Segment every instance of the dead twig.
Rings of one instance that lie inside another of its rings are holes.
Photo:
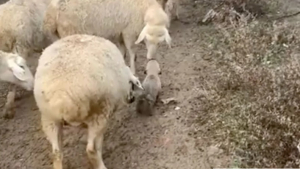
[[[271,19],[273,20],[279,20],[286,19],[287,18],[296,16],[300,14],[300,11],[296,12],[292,14],[282,16],[278,17],[275,17]]]

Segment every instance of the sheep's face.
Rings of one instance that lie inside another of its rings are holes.
[[[134,89],[134,85],[130,80],[129,84],[130,82],[130,89],[129,93],[127,97],[127,102],[130,104],[134,102],[135,100],[134,91],[133,93]]]
[[[129,89],[128,92],[129,90],[127,97],[127,102],[129,103],[133,103],[135,100],[135,94],[136,96],[135,92],[137,88],[138,89],[144,90],[142,85],[138,78],[132,74],[132,73],[129,67],[127,66],[126,65],[125,70],[128,74]]]
[[[2,66],[1,64],[0,71],[0,80],[12,83],[21,87],[29,91],[33,90],[33,88],[34,78],[30,70],[27,65],[25,60],[20,56],[15,54],[9,54],[5,56],[0,56],[1,57],[3,57]]]
[[[135,100],[136,95],[137,97],[137,91],[140,90],[144,90],[140,81],[136,78],[135,80],[131,80],[129,81],[130,87],[130,89],[127,97],[127,101],[129,104],[134,102]]]

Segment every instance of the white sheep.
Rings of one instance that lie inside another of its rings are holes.
[[[17,54],[9,53],[1,51],[0,52],[0,81],[8,82],[12,84],[17,85],[29,91],[33,91],[33,83],[34,79],[32,74],[26,63],[26,62],[22,57]],[[15,88],[13,88],[13,90],[8,93],[7,99],[7,103],[5,104],[5,108],[8,110],[6,114],[2,115],[6,118],[12,118],[14,115],[13,106],[12,102],[14,102],[15,94]]]
[[[10,0],[0,6],[0,23],[0,50],[17,53],[25,59],[29,56],[34,52],[41,52],[44,48],[48,46],[50,42],[44,34],[42,30],[43,17],[48,5],[50,2],[50,0]]]
[[[51,36],[53,41],[66,36],[74,34],[88,34],[103,37],[112,41],[118,46],[123,54],[125,53],[124,49],[125,47],[130,57],[130,68],[135,75],[135,53],[132,48],[134,44],[137,44],[146,38],[146,43],[148,51],[147,57],[150,58],[154,55],[157,47],[156,46],[158,42],[166,41],[170,47],[171,42],[171,38],[168,31],[169,23],[169,18],[160,5],[154,0],[92,0],[74,0],[70,1],[56,0],[52,0],[47,10],[44,22],[44,30],[50,38]],[[123,42],[119,42],[121,38]]]
[[[102,157],[102,151],[103,137],[109,117],[116,110],[134,101],[132,93],[133,84],[139,88],[143,89],[139,80],[132,73],[129,67],[126,65],[123,57],[117,46],[108,40],[103,38],[90,35],[79,34],[68,36],[57,41],[52,44],[44,50],[40,58],[35,76],[34,95],[37,105],[41,113],[42,128],[48,139],[52,145],[52,151],[54,156],[53,165],[53,169],[62,169],[62,162],[63,158],[62,149],[62,124],[65,122],[71,125],[87,124],[88,128],[88,141],[86,151],[91,163],[95,169],[106,169]]]
[[[159,94],[161,90],[161,81],[159,77],[161,73],[160,65],[159,64],[155,59],[152,59],[148,61],[145,72],[143,73],[147,74],[144,80],[142,85],[143,85],[144,90],[140,96],[139,96],[137,101],[136,108],[137,113],[152,116],[154,113],[154,107],[159,96]]]
[[[40,52],[51,42],[44,35],[42,30],[43,16],[46,10],[46,8],[50,0],[10,0],[0,6],[0,50],[13,53],[17,53],[25,59],[26,59],[34,52]],[[7,99],[6,104],[3,110],[4,116],[9,115],[9,117],[12,117],[14,109],[12,108],[14,103],[16,90],[16,85],[10,85],[10,90]]]

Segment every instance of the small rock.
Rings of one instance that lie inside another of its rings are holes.
[[[180,110],[180,107],[176,107],[175,110]]]
[[[207,148],[207,152],[208,156],[217,155],[219,155],[224,151],[216,146],[211,146]]]

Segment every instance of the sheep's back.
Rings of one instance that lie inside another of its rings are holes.
[[[117,47],[109,41],[99,37],[84,35],[72,35],[55,42],[47,48],[44,51],[40,58],[35,77],[35,86],[34,93],[39,97],[37,102],[45,107],[51,108],[51,100],[54,104],[71,105],[69,106],[65,106],[65,112],[73,111],[75,115],[72,117],[78,117],[78,115],[87,116],[91,109],[108,106],[112,107],[117,103],[121,104],[129,89],[128,75],[124,73],[125,71],[125,65],[123,57]],[[61,100],[58,104],[57,100]]]
[[[0,23],[6,23],[4,24],[0,24],[0,37],[1,41],[0,46],[0,50],[5,50],[3,51],[11,52],[12,46],[14,42],[22,43],[22,45],[26,47],[37,48],[39,49],[45,47],[44,42],[44,36],[41,29],[42,20],[43,14],[46,8],[46,4],[41,2],[40,3],[32,1],[32,3],[24,2],[20,1],[8,1],[7,3],[0,5]]]
[[[132,34],[138,35],[142,29],[144,25],[144,15],[148,7],[157,1],[149,0],[138,0],[140,1],[132,0],[108,0],[73,0],[59,3],[59,17],[57,21],[58,25],[58,31],[61,37],[64,37],[73,34],[78,34],[83,33],[87,34],[94,35],[110,39],[119,35],[126,29],[132,31]]]

